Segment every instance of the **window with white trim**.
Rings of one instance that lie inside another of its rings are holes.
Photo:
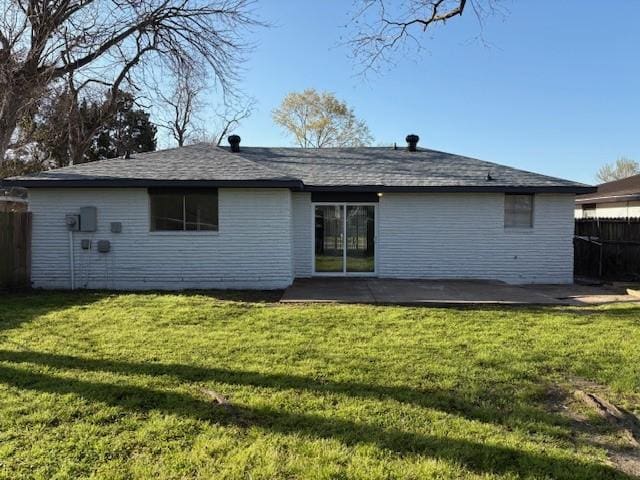
[[[506,193],[504,200],[504,228],[533,228],[533,215],[534,195],[530,194],[514,194]]]
[[[169,189],[149,189],[150,209],[150,231],[218,231],[218,189],[191,189],[187,190]]]

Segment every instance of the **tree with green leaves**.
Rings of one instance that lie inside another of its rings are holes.
[[[637,161],[624,157],[620,157],[615,163],[603,165],[596,174],[598,180],[603,183],[623,179],[640,173],[640,165]]]
[[[373,140],[368,127],[364,121],[357,118],[352,110],[345,102],[338,99],[331,92],[319,92],[314,89],[308,89],[302,92],[292,92],[285,97],[279,107],[273,111],[272,116],[274,121],[293,137],[296,143],[303,148],[348,147],[354,147],[370,145]]]
[[[150,114],[144,110],[136,106],[133,95],[123,92],[119,101],[116,113],[110,121],[99,130],[92,145],[87,153],[88,161],[124,156],[128,154],[155,151],[157,128],[150,120]]]
[[[93,99],[85,98],[71,110],[77,121],[69,121],[70,111],[69,105],[75,100],[73,95],[63,91],[53,100],[44,105],[37,119],[33,137],[55,166],[60,167],[75,163],[81,163],[120,156],[130,153],[152,151],[156,149],[156,127],[150,120],[149,113],[136,106],[134,96],[127,92],[119,92],[114,114],[104,115],[105,104],[112,102],[103,96]],[[72,145],[73,141],[78,141],[81,145]]]

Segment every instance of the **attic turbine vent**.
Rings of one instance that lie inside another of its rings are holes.
[[[240,152],[240,147],[241,137],[238,135],[231,135],[228,137],[228,141],[230,145],[230,148],[231,152]]]
[[[413,152],[417,151],[417,144],[419,140],[419,136],[414,134],[411,134],[406,136],[407,148],[408,151]]]

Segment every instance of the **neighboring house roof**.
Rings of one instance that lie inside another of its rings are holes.
[[[335,148],[319,149],[242,147],[240,152],[232,153],[227,149],[202,143],[185,147],[133,155],[129,159],[117,158],[82,164],[22,177],[13,177],[4,181],[9,185],[19,185],[25,187],[57,187],[170,186],[258,186],[284,187],[302,190],[412,191],[561,192],[582,193],[593,192],[594,188],[584,184],[538,174],[472,158],[426,149],[410,152],[404,149],[389,147]]]
[[[597,186],[597,191],[582,195],[576,196],[576,204],[603,203],[610,203],[631,201],[640,200],[640,175],[635,175],[624,179],[603,183]]]
[[[17,187],[12,187],[8,188],[0,188],[0,211],[6,211],[7,207],[26,210],[28,201],[27,198],[27,192],[25,189]]]
[[[28,204],[27,200],[19,197],[11,196],[0,196],[0,202],[15,203],[21,203]]]
[[[14,187],[2,188],[0,185],[0,201],[25,202],[26,204],[28,197],[28,193],[26,189],[18,187]]]

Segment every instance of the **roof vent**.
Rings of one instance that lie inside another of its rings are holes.
[[[231,152],[240,152],[240,147],[241,137],[238,135],[231,135],[228,137],[228,141],[230,145],[230,148]]]
[[[407,145],[407,150],[413,152],[417,151],[417,144],[419,140],[419,136],[414,134],[409,134],[411,135],[407,135],[406,139]]]

